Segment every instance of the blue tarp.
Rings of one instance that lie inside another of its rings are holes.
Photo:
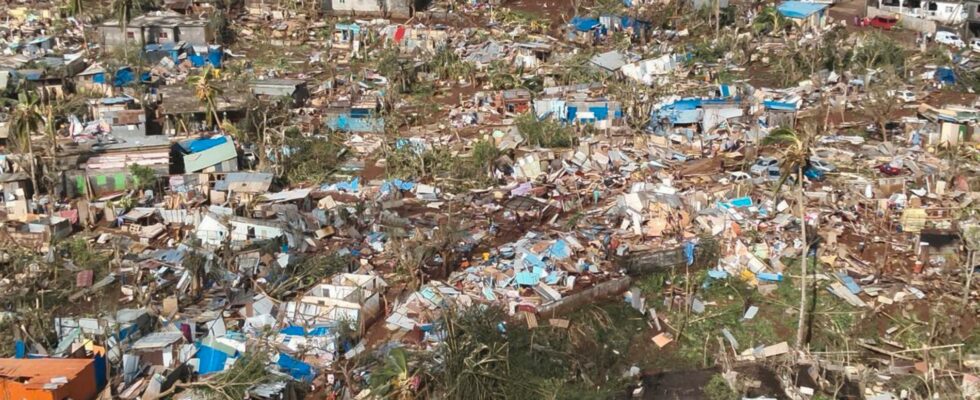
[[[94,74],[92,79],[94,83],[99,84],[104,84],[105,82],[105,73],[102,72]]]
[[[955,74],[953,70],[949,68],[943,67],[939,67],[936,71],[934,75],[935,80],[941,83],[946,84],[955,84],[956,80]]]
[[[21,340],[16,340],[15,343],[15,358],[21,359],[26,358],[26,347],[25,343]]]
[[[305,336],[305,328],[301,326],[291,325],[280,330],[280,333],[285,335],[300,336]]]
[[[777,8],[778,12],[784,16],[790,18],[801,19],[806,18],[816,13],[821,12],[829,6],[824,4],[796,1],[787,1],[780,4]]]
[[[284,370],[294,378],[298,380],[307,381],[307,382],[312,381],[315,376],[312,367],[308,364],[298,360],[284,353],[280,353],[278,358],[277,365]]]
[[[402,179],[395,179],[391,181],[387,181],[383,183],[381,188],[381,192],[388,193],[396,189],[402,191],[409,191],[415,188],[415,183],[401,180]]]
[[[793,111],[797,111],[797,103],[793,102],[785,102],[777,101],[767,100],[763,102],[765,108],[770,110]]]
[[[570,248],[565,240],[559,239],[552,244],[549,249],[549,257],[560,260],[565,259],[570,257],[572,253]]]
[[[734,199],[733,199],[728,202],[729,205],[735,208],[745,208],[750,207],[754,204],[752,200],[749,196],[746,196]]]
[[[226,362],[229,355],[223,351],[204,345],[199,345],[198,347],[197,358],[199,359],[198,374],[203,375],[224,371]]]
[[[692,265],[694,261],[695,242],[687,241],[684,246],[684,252],[686,260],[687,265]]]
[[[189,58],[193,67],[202,67],[206,64],[205,63],[206,60],[204,55],[198,55],[194,54],[196,55],[190,55]]]
[[[723,98],[731,97],[734,93],[733,88],[729,85],[720,85],[719,90],[720,88],[720,93]]]
[[[781,282],[783,277],[781,273],[775,273],[762,272],[757,274],[757,278],[761,280],[775,282]]]
[[[117,87],[123,86],[133,82],[136,79],[135,74],[130,67],[125,67],[118,70],[113,78],[113,85]]]
[[[589,31],[595,28],[600,25],[600,21],[596,18],[587,17],[583,17],[575,16],[570,23],[576,30],[584,32]]]
[[[359,189],[359,177],[355,177],[348,182],[340,182],[333,184],[325,184],[321,186],[321,190],[328,191],[333,190],[338,191],[357,192]]]
[[[221,46],[209,46],[207,58],[209,63],[216,68],[221,68],[224,52]]]
[[[220,136],[220,137],[204,139],[197,139],[187,143],[183,146],[191,153],[198,153],[209,149],[225,143],[228,139],[224,136]]]

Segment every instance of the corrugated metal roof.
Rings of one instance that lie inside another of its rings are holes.
[[[94,359],[55,359],[51,358],[29,359],[2,358],[0,362],[0,376],[20,381],[25,387],[33,389],[40,389],[57,377],[64,377],[71,381],[77,377],[85,368],[94,363]]]
[[[183,339],[183,334],[180,332],[154,332],[138,340],[132,347],[135,350],[158,349],[173,344]]]
[[[232,159],[237,157],[237,151],[232,141],[230,140],[201,152],[184,155],[184,164],[186,172],[196,172],[224,161]]]

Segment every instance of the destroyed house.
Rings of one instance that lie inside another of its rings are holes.
[[[206,130],[207,110],[195,96],[193,87],[183,84],[162,86],[157,88],[157,117],[162,120],[162,129],[165,134],[173,136],[182,131],[191,131]],[[222,93],[216,97],[216,110],[222,120],[227,120],[233,123],[239,120],[244,113],[244,96],[238,95],[239,91],[226,87],[219,87]]]
[[[514,89],[491,92],[483,92],[477,93],[474,97],[476,105],[483,105],[487,104],[493,106],[499,113],[523,113],[530,110],[531,102],[531,93],[527,89],[522,88],[518,89]]]
[[[268,193],[273,179],[273,175],[269,173],[243,172],[233,172],[224,175],[223,179],[216,181],[211,194],[212,203],[219,204],[229,201],[235,201],[245,203],[251,203],[253,199]]]
[[[121,341],[133,341],[149,331],[152,325],[153,321],[146,309],[120,309],[113,315],[98,317],[62,317],[54,319],[55,332],[62,341],[83,335],[90,337],[106,338],[112,336]]]
[[[549,61],[552,55],[552,47],[550,44],[538,42],[529,42],[525,43],[516,43],[514,51],[514,65],[518,67],[529,68],[535,68]]]
[[[287,235],[287,227],[285,223],[273,220],[263,220],[233,216],[227,220],[231,229],[230,235],[232,242],[247,243],[255,241],[261,241],[279,238],[284,236],[289,240],[291,235]]]
[[[417,51],[429,54],[433,54],[445,46],[450,35],[444,26],[437,26],[432,28],[422,27],[416,27],[404,25],[393,25],[386,28],[383,33],[391,43],[405,53],[412,53]]]
[[[96,362],[92,359],[27,358],[8,359],[0,359],[0,390],[4,399],[47,400],[85,400],[94,399],[98,393]]]
[[[321,324],[332,325],[345,322],[354,324],[358,334],[363,334],[373,321],[381,317],[381,296],[387,285],[379,276],[371,275],[346,273],[335,276],[330,284],[324,283],[313,287],[296,301],[286,303],[285,308],[286,318],[296,324],[309,326]]]
[[[354,47],[358,43],[358,39],[361,35],[361,26],[354,23],[347,24],[334,24],[330,42],[332,47],[340,49],[349,49]]]
[[[297,79],[264,79],[262,80],[255,80],[249,83],[249,87],[252,94],[261,99],[267,99],[290,98],[293,106],[301,106],[309,98],[310,94],[306,81]]]
[[[132,97],[124,96],[116,97],[98,99],[89,101],[89,108],[93,118],[103,124],[107,125],[109,133],[117,135],[146,135],[146,112],[135,101]]]
[[[109,95],[114,87],[122,87],[130,84],[136,81],[135,71],[130,67],[126,66],[121,67],[111,74],[102,67],[101,64],[93,64],[73,77],[77,89],[83,92],[91,92],[95,94]]]
[[[170,169],[169,141],[164,137],[156,136],[135,135],[117,143],[107,144],[99,147],[95,154],[89,157],[84,163],[81,170],[66,171],[65,175],[68,183],[68,192],[75,196],[93,195],[98,196],[122,192],[132,187],[136,184],[130,172],[130,167],[135,164],[153,169],[160,176],[168,174]]]
[[[238,170],[238,154],[235,144],[229,136],[218,136],[214,137],[194,139],[182,142],[175,146],[179,153],[180,167],[184,173],[200,172],[204,173],[231,172]]]
[[[161,366],[165,368],[170,368],[177,367],[181,365],[193,356],[194,344],[189,344],[183,333],[179,331],[170,331],[168,332],[155,332],[147,335],[134,342],[130,349],[132,354],[140,357],[141,362],[153,366]]]
[[[740,100],[733,98],[683,98],[666,104],[652,111],[651,124],[656,128],[663,128],[684,126],[693,128],[701,132],[708,132],[729,119],[743,116],[743,110]]]
[[[372,99],[347,106],[343,103],[337,104],[332,104],[331,107],[324,112],[324,117],[327,128],[336,131],[359,133],[379,133],[383,131],[385,122],[384,118],[379,115],[380,105],[376,99]]]
[[[576,124],[593,124],[600,129],[604,129],[616,125],[622,120],[623,116],[621,105],[618,101],[611,101],[604,98],[592,98],[583,93],[575,93],[571,95],[559,98],[534,99],[533,103],[534,113],[539,119],[552,118],[565,123]]]
[[[117,19],[110,19],[100,25],[99,32],[103,43],[107,46],[117,46],[128,43],[137,43],[141,45],[184,42],[191,45],[206,45],[212,41],[213,36],[207,20],[185,16],[171,11],[152,12],[132,19],[127,25],[125,32]]]

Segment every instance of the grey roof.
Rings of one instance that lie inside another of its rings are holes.
[[[183,334],[180,332],[154,332],[138,340],[132,347],[135,350],[158,349],[175,343],[184,338]]]
[[[206,26],[208,22],[204,19],[190,17],[171,11],[159,11],[149,13],[133,18],[128,24],[129,27],[137,28],[138,27],[168,27],[191,26]],[[110,19],[102,24],[102,26],[113,27],[119,26],[119,21],[116,19]]]
[[[226,191],[230,190],[234,192],[243,193],[263,193],[267,192],[272,182],[273,174],[269,173],[234,172],[226,175],[224,179],[216,182],[214,188],[216,191]]]
[[[626,56],[620,52],[614,50],[594,56],[590,61],[594,64],[604,69],[611,71],[616,71],[628,63]]]

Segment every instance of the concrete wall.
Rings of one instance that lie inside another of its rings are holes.
[[[410,0],[323,0],[323,9],[329,13],[335,15],[384,15],[387,11],[387,15],[393,17],[406,18],[410,16]]]
[[[631,283],[631,278],[626,276],[601,283],[593,287],[572,295],[565,297],[558,301],[544,306],[537,310],[539,318],[551,318],[566,314],[573,312],[586,305],[593,303],[599,299],[603,299],[619,295],[627,291]]]
[[[686,260],[682,246],[677,248],[653,251],[639,251],[631,253],[626,257],[621,258],[618,260],[620,267],[626,269],[627,273],[631,275],[636,275],[660,272],[665,272],[674,267],[683,266]]]
[[[206,26],[181,26],[176,29],[176,34],[177,40],[184,41],[191,45],[208,45],[212,40],[212,36]]]
[[[899,26],[905,29],[932,34],[936,32],[937,22],[919,18],[913,17],[906,15],[902,15],[899,19]],[[873,18],[876,16],[895,16],[896,13],[870,6],[867,6],[867,18]]]

